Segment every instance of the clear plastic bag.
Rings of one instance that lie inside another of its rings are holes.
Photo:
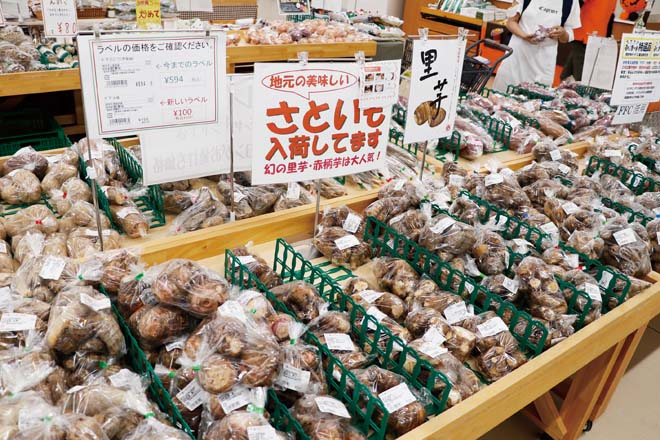
[[[410,312],[407,317],[405,322],[405,326],[416,339],[426,335],[431,331],[435,332],[440,335],[434,339],[436,343],[438,338],[442,340],[447,348],[461,361],[465,361],[470,353],[475,348],[476,336],[470,331],[466,330],[459,326],[453,326],[449,324],[441,312],[431,308],[418,308]]]
[[[599,285],[595,278],[583,271],[578,269],[574,269],[566,272],[561,277],[579,290],[588,294],[592,301],[589,310],[585,310],[587,302],[584,297],[578,296],[573,307],[579,312],[583,313],[586,312],[584,323],[586,325],[601,317],[602,297],[599,289]],[[570,289],[564,289],[563,293],[567,302],[570,302],[574,292]]]
[[[31,147],[25,147],[20,149],[4,162],[2,169],[2,175],[6,176],[15,170],[25,170],[31,172],[39,179],[43,179],[48,168],[48,160],[44,155],[36,151]]]
[[[23,234],[28,231],[39,231],[48,234],[57,232],[59,227],[58,221],[54,214],[44,205],[34,205],[20,210],[15,214],[5,219],[5,228],[9,236],[15,236]]]
[[[520,292],[528,305],[532,316],[538,317],[550,321],[554,321],[561,315],[566,314],[568,310],[568,306],[551,267],[542,260],[535,257],[526,257],[521,262],[516,269],[516,273],[520,281]]]
[[[140,343],[140,345],[146,348],[158,347],[174,340],[188,332],[193,324],[189,316],[182,310],[171,306],[157,304],[155,305],[146,305],[138,309],[129,317],[128,322],[129,327]]]
[[[229,210],[222,202],[218,201],[208,188],[203,188],[199,190],[197,197],[191,197],[192,205],[187,208],[177,216],[173,222],[172,227],[172,232],[176,234],[205,228],[221,224],[229,217]]]
[[[500,234],[495,231],[502,229],[491,222],[486,225],[476,225],[476,241],[471,250],[471,254],[475,259],[476,264],[481,273],[488,275],[496,275],[502,273],[508,268],[510,256],[504,240]]]
[[[330,227],[322,229],[314,238],[313,241],[314,246],[327,258],[334,264],[341,266],[345,266],[351,269],[355,269],[369,261],[371,257],[371,246],[364,242],[354,235],[339,227]]]
[[[431,219],[420,233],[419,244],[437,255],[442,261],[447,262],[457,257],[463,256],[470,251],[476,242],[476,230],[471,226],[455,220],[447,215],[441,214]]]
[[[73,178],[77,178],[78,174],[78,167],[61,162],[49,167],[47,173],[43,178],[41,184],[42,190],[47,193],[57,189],[60,189],[66,181]]]
[[[45,235],[38,231],[27,231],[24,235],[12,237],[12,248],[14,257],[18,263],[21,263],[35,257],[42,255],[45,241]]]
[[[123,440],[188,440],[190,437],[184,432],[158,421],[151,417],[142,421],[138,427],[129,435]]]
[[[652,267],[650,257],[650,250],[643,238],[640,234],[642,230],[648,242],[648,237],[645,230],[636,228],[634,224],[629,224],[624,218],[620,217],[608,221],[600,231],[600,236],[604,241],[605,246],[602,257],[602,261],[606,264],[612,265],[620,269],[625,274],[637,277],[641,277],[646,275],[651,271]]]
[[[161,303],[173,305],[199,317],[210,316],[229,297],[229,286],[226,280],[218,274],[209,270],[190,260],[174,259],[164,264],[162,269],[152,286],[152,291],[154,295]]]
[[[110,212],[115,223],[119,225],[129,238],[142,238],[146,237],[149,229],[149,222],[145,215],[138,209],[136,205],[131,202],[124,205],[110,205]]]
[[[266,261],[257,255],[250,252],[247,246],[242,246],[232,249],[232,253],[239,258],[240,262],[247,267],[249,271],[255,275],[268,289],[282,284],[282,279],[270,266]]]
[[[59,215],[64,215],[70,210],[74,203],[80,201],[87,202],[91,202],[91,191],[87,183],[76,177],[66,180],[59,188],[50,190],[49,195],[50,199],[49,201],[55,208],[55,209]]]
[[[152,285],[154,281],[160,273],[161,267],[160,265],[153,266],[147,269],[138,264],[131,267],[130,272],[121,279],[117,295],[117,305],[121,314],[127,318],[143,306],[156,304],[158,301],[152,293]]]
[[[409,202],[406,198],[398,197],[389,197],[384,199],[380,199],[370,204],[364,211],[364,218],[371,216],[382,222],[387,222],[392,218],[406,211],[409,207]]]
[[[342,227],[348,232],[354,234],[358,237],[363,237],[366,220],[364,218],[346,206],[343,205],[338,207],[327,207],[324,211],[323,215],[319,224],[324,228],[337,227]]]
[[[63,232],[70,232],[77,228],[90,228],[95,229],[97,225],[96,222],[96,211],[93,205],[86,201],[75,201],[59,221],[59,230]],[[106,215],[102,211],[99,216],[101,223],[101,229],[110,229],[110,223]]]
[[[404,319],[408,311],[407,303],[398,296],[392,293],[386,292],[379,292],[372,290],[368,282],[361,278],[352,278],[344,288],[344,292],[352,297],[356,304],[362,306],[365,310],[373,305],[394,320],[399,322]]]
[[[404,260],[387,257],[375,259],[372,265],[372,269],[375,277],[378,281],[379,287],[394,294],[403,299],[405,299],[414,292],[416,286],[420,278],[419,274]]]
[[[301,322],[308,323],[318,317],[325,303],[314,286],[303,281],[294,281],[272,288],[271,292],[291,310]]]

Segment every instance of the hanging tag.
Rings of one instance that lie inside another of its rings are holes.
[[[343,250],[351,248],[360,245],[360,241],[354,235],[350,234],[343,237],[339,238],[335,240],[335,244],[339,250]]]
[[[300,197],[300,185],[297,184],[299,183],[293,182],[289,182],[288,185],[287,189],[286,198],[289,200],[298,200]]]
[[[378,396],[390,414],[416,401],[416,399],[408,387],[406,383],[402,383],[381,393]]]
[[[465,302],[460,302],[456,303],[449,306],[443,311],[443,314],[447,320],[449,324],[454,324],[460,322],[464,320],[469,316],[467,308]]]
[[[314,398],[319,411],[326,413],[332,414],[341,417],[350,419],[351,417],[348,411],[343,403],[336,399],[328,396],[319,396]]]
[[[482,337],[488,337],[493,336],[505,331],[508,331],[508,327],[506,325],[500,317],[496,317],[490,319],[484,323],[477,326],[477,330]]]

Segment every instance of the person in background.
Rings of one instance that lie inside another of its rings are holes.
[[[558,42],[566,43],[573,40],[573,30],[580,27],[580,8],[578,0],[520,0],[510,10],[513,15],[507,20],[507,27],[513,35],[509,44],[513,51],[512,56],[505,60],[499,69],[493,85],[495,89],[505,91],[509,84],[515,85],[525,82],[538,82],[550,85],[553,81],[557,56]]]
[[[560,78],[564,80],[572,76],[577,81],[581,81],[583,69],[586,46],[589,37],[595,33],[597,36],[604,37],[610,36],[612,27],[617,0],[586,0],[580,1],[581,7],[580,15],[581,21],[581,27],[574,30],[574,40],[570,44],[570,51]]]

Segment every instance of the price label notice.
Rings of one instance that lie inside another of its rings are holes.
[[[217,77],[220,73],[220,64],[226,61],[219,58],[218,46],[224,43],[223,38],[214,35],[206,37],[160,37],[133,39],[99,38],[80,37],[79,45],[89,44],[90,67],[81,51],[82,78],[84,82],[91,81],[95,90],[95,104],[98,115],[98,134],[106,135],[200,124],[210,124],[219,122]]]
[[[78,32],[77,13],[76,0],[45,0],[41,2],[44,25],[44,34],[48,37],[71,37],[76,36]]]

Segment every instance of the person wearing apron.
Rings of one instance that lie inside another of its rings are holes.
[[[507,28],[513,33],[509,46],[513,49],[513,53],[508,59],[504,60],[497,73],[493,86],[497,90],[506,91],[508,85],[517,85],[523,82],[538,82],[549,85],[553,84],[558,46],[558,42],[566,43],[573,40],[573,29],[581,27],[579,0],[573,0],[566,21],[562,27],[562,13],[564,9],[565,0],[531,0],[526,8],[523,8],[523,0],[519,0],[517,4],[510,9],[514,15],[507,21]],[[537,43],[533,37],[539,26],[550,28],[548,37]]]

